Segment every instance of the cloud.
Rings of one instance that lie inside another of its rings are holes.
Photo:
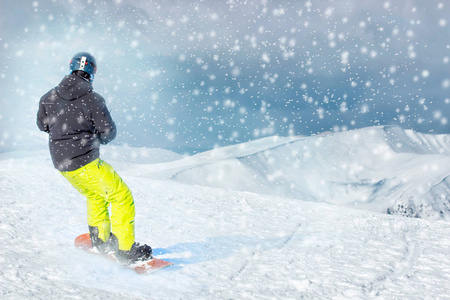
[[[116,142],[138,146],[161,147],[184,151],[201,150],[253,139],[270,134],[313,134],[330,130],[343,130],[382,124],[395,124],[420,131],[450,133],[449,124],[435,118],[434,111],[447,111],[448,74],[441,67],[448,64],[448,45],[449,26],[442,26],[450,12],[445,4],[430,5],[418,0],[407,0],[394,2],[348,1],[344,3],[297,1],[220,1],[210,2],[188,1],[97,1],[75,2],[54,0],[29,2],[26,6],[17,2],[2,2],[2,14],[1,59],[4,66],[0,73],[2,117],[0,122],[6,137],[1,141],[5,146],[26,144],[26,138],[17,139],[12,132],[21,129],[23,138],[36,130],[33,121],[38,98],[56,84],[67,73],[69,57],[80,50],[93,52],[100,64],[94,86],[107,100],[120,132]],[[223,105],[232,101],[234,105]]]

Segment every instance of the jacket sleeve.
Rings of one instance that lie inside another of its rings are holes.
[[[49,121],[45,108],[43,104],[43,100],[42,97],[39,103],[39,109],[37,114],[37,118],[36,122],[38,127],[40,130],[48,133],[49,131]]]
[[[92,111],[92,120],[94,124],[96,134],[99,139],[101,144],[106,144],[112,141],[116,136],[117,131],[116,130],[116,126],[113,120],[107,107],[106,108],[106,103],[104,99],[100,95],[96,94],[95,97],[96,98],[94,102],[95,104]]]

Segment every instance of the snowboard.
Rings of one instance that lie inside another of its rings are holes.
[[[143,274],[150,273],[163,268],[173,265],[173,263],[160,259],[153,257],[152,259],[144,261],[140,261],[129,265],[122,265],[126,268],[134,270],[137,274]],[[119,263],[114,253],[102,254],[93,249],[89,233],[85,233],[76,237],[74,243],[76,248],[78,248],[90,253],[98,255],[105,256],[110,259],[114,261]]]

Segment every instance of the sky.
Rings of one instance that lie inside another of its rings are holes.
[[[342,131],[378,125],[396,125],[424,133],[450,133],[450,5],[444,1],[401,0],[395,1],[350,0],[346,1],[163,1],[113,0],[105,1],[79,0],[13,1],[0,0],[0,152],[31,148],[45,143],[46,135],[37,131],[35,120],[39,98],[60,82],[68,72],[70,58],[79,51],[88,51],[96,57],[99,66],[93,88],[104,97],[118,128],[118,136],[112,144],[162,148],[189,154],[275,135],[283,136],[312,135],[328,131]]]

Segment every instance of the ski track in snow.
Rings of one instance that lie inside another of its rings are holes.
[[[155,255],[173,262],[175,266],[144,276],[135,273],[105,259],[90,255],[74,248],[73,241],[76,236],[87,231],[85,200],[52,167],[47,151],[0,153],[0,243],[0,295],[2,299],[298,299],[366,299],[379,297],[389,299],[444,299],[449,297],[450,275],[450,227],[448,222],[408,218],[320,203],[305,202],[298,199],[219,188],[134,176],[127,165],[110,161],[116,168],[133,191],[136,204],[136,240],[153,246]]]

